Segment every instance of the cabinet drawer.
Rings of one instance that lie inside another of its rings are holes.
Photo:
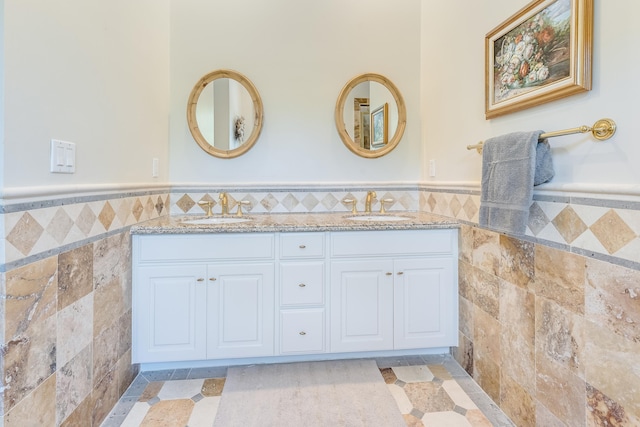
[[[331,257],[368,256],[421,255],[452,253],[457,242],[455,230],[418,230],[343,232],[332,234],[331,243]]]
[[[321,261],[316,261],[312,262],[284,262],[280,263],[280,276],[281,290],[280,299],[282,305],[319,305],[324,304],[324,278],[325,264]]]
[[[324,309],[302,309],[298,310],[283,310],[280,312],[281,332],[281,353],[311,353],[324,352],[325,347],[324,332],[325,317],[324,313]]]
[[[274,258],[274,235],[270,233],[254,233],[248,234],[227,233],[223,234],[173,235],[141,236],[134,236],[138,241],[138,253],[140,261],[160,261],[169,260],[173,261],[194,260],[216,260],[239,259],[243,260],[270,259]]]
[[[280,236],[281,258],[301,258],[324,257],[324,233],[282,233]]]

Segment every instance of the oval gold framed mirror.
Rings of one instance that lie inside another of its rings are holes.
[[[210,155],[221,158],[234,158],[247,152],[256,142],[262,129],[263,113],[263,107],[261,97],[252,82],[247,77],[235,71],[222,69],[207,74],[200,79],[193,88],[188,100],[187,113],[187,120],[190,132],[199,146]]]
[[[406,108],[403,98],[396,86],[387,78],[381,75],[372,73],[367,73],[358,76],[349,81],[342,89],[336,103],[335,114],[335,122],[340,137],[347,148],[354,153],[365,158],[377,158],[385,155],[394,149],[398,144],[403,135],[406,125]]]

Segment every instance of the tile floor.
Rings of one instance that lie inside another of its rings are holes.
[[[456,362],[449,355],[427,355],[423,356],[403,356],[376,359],[378,367],[405,420],[408,427],[434,426],[461,427],[510,427],[515,426]],[[211,427],[224,389],[227,367],[214,367],[146,372],[140,373],[103,423],[102,427],[197,427],[204,426]]]

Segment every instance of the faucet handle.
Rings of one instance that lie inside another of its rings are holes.
[[[352,204],[352,208],[351,210],[352,214],[356,214],[358,213],[356,205],[357,205],[357,201],[356,199],[346,198],[342,200],[343,203],[348,204]]]
[[[237,202],[237,211],[236,215],[237,217],[241,217],[243,216],[242,205],[245,205],[250,206],[251,204],[251,202],[247,200],[241,200]]]
[[[393,203],[395,199],[389,198],[385,199],[381,199],[380,202],[381,206],[380,209],[380,213],[382,214],[386,213],[385,208],[385,203]]]
[[[207,208],[206,212],[206,216],[209,217],[213,215],[212,209],[214,202],[211,200],[202,200],[198,202],[199,207],[200,206],[206,206]]]
[[[219,192],[219,197],[222,213],[222,215],[227,215],[228,213],[228,196],[226,192],[221,192],[220,194]]]

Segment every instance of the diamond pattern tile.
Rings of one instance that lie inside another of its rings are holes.
[[[155,205],[151,197],[147,197],[145,202],[144,209],[145,218],[152,218],[155,207]]]
[[[155,208],[158,216],[161,215],[164,208],[164,201],[163,201],[161,196],[158,196],[156,200]]]
[[[100,223],[104,226],[105,230],[109,230],[113,221],[115,217],[115,212],[110,204],[107,200],[103,208],[98,216]]]
[[[277,206],[279,203],[277,199],[273,194],[269,193],[260,201],[260,204],[265,208],[266,212],[270,212],[274,210]]]
[[[457,218],[462,208],[462,206],[457,196],[455,195],[454,195],[451,200],[450,205],[451,212],[453,213],[453,216]]]
[[[637,237],[633,230],[628,226],[616,212],[612,209],[610,210],[591,226],[590,229],[610,254],[612,254],[623,248],[627,244]]]
[[[430,210],[430,212],[434,212],[437,202],[433,194],[434,193],[430,194],[427,200],[427,205],[429,206]]]
[[[18,222],[9,233],[5,239],[16,248],[24,255],[29,255],[32,249],[44,231],[43,227],[27,212],[20,217]]]
[[[329,211],[333,210],[340,202],[341,201],[332,194],[333,193],[328,193],[327,195],[323,197],[321,201],[322,205],[323,206]]]
[[[51,221],[48,225],[46,229],[47,233],[51,235],[55,239],[58,244],[62,244],[74,224],[73,221],[65,211],[64,209],[58,208],[54,216]]]
[[[105,232],[125,227],[150,218],[154,218],[167,211],[168,194],[152,197],[145,196],[119,197],[108,200],[85,202],[40,208],[27,212],[18,212],[6,215],[0,215],[0,220],[3,220],[2,228],[6,233],[2,259],[6,262],[16,261],[24,257],[37,254],[55,249],[62,245],[70,244],[91,237],[97,236]]]
[[[310,212],[314,210],[317,205],[319,204],[319,200],[311,193],[308,193],[302,200],[302,204],[306,209],[306,210]]]
[[[532,232],[534,236],[538,236],[542,231],[550,222],[550,220],[545,213],[536,201],[531,206],[529,211],[529,215],[528,226]]]
[[[176,203],[176,204],[182,211],[184,213],[188,212],[196,203],[194,201],[188,194],[184,194]]]
[[[76,226],[84,233],[85,237],[90,235],[91,230],[97,218],[97,217],[93,211],[89,206],[90,205],[85,205],[76,220]]]
[[[287,211],[291,212],[295,211],[296,207],[300,204],[299,203],[298,199],[292,194],[290,193],[286,195],[282,201],[282,205],[287,209]]]
[[[566,242],[570,244],[583,233],[587,230],[587,226],[576,213],[571,206],[566,206],[552,221],[553,224],[562,236]]]
[[[133,205],[132,212],[133,216],[137,222],[138,221],[139,221],[143,211],[143,207],[141,202],[139,198],[136,198],[136,199]]]
[[[248,212],[252,212],[255,206],[259,204],[257,199],[250,194],[247,194],[246,196],[241,199],[244,201],[248,201],[249,205],[243,207],[244,211]]]
[[[116,216],[118,219],[120,224],[124,225],[128,225],[129,218],[132,212],[132,205],[131,207],[132,202],[129,198],[121,199],[116,209]]]
[[[409,194],[407,193],[403,193],[398,199],[398,201],[402,207],[406,210],[416,210],[417,208],[415,199]]]
[[[467,200],[464,202],[463,206],[464,212],[465,210],[466,217],[465,219],[469,221],[473,220],[473,219],[479,211],[478,207],[474,200],[473,201],[473,197],[469,196]]]
[[[5,245],[2,249],[8,262],[103,233],[170,213],[203,214],[203,209],[196,205],[196,200],[211,200],[218,206],[217,194],[197,193],[177,193],[173,202],[170,194],[125,197],[45,208],[2,215]],[[542,239],[638,262],[640,257],[636,250],[640,245],[640,211],[632,209],[614,209],[602,206],[602,202],[598,202],[598,206],[570,204],[565,202],[535,201],[531,206],[527,234]],[[252,204],[245,211],[255,213],[314,212],[345,212],[351,209],[341,201],[345,198],[358,199],[358,210],[362,211],[365,191],[305,191],[287,192],[230,192],[230,209],[236,204],[235,200],[248,200]],[[419,207],[426,211],[476,223],[480,201],[478,194],[465,194],[441,192],[395,190],[391,191],[378,191],[379,198],[394,198],[394,203],[387,209],[400,210],[413,210]],[[377,201],[375,209],[380,209]]]

